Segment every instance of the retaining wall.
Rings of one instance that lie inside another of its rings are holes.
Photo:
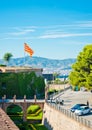
[[[65,113],[58,110],[55,108],[54,108],[46,103],[44,105],[44,111],[42,123],[49,129],[47,130],[92,130],[92,128],[90,128],[84,125],[78,121],[77,122],[77,118],[76,120],[72,118],[70,118],[67,114],[63,114]]]

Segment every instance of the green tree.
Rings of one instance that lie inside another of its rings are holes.
[[[8,64],[10,60],[13,55],[11,53],[7,52],[8,53],[5,53],[3,58],[6,63],[7,64]]]
[[[53,82],[55,82],[56,78],[59,74],[60,73],[54,72],[53,75]]]
[[[7,98],[12,98],[15,94],[17,98],[23,98],[24,96],[25,94],[27,98],[34,98],[35,93],[38,99],[39,97],[40,99],[44,98],[45,92],[45,85],[43,77],[39,76],[38,78],[35,73],[36,72],[21,72],[17,73],[1,73],[0,78],[0,98],[4,95],[6,95]]]
[[[92,89],[92,43],[91,45],[87,45],[83,48],[82,53],[81,51],[77,57],[77,58],[76,62],[72,65],[72,70],[69,76],[69,80],[70,82],[73,86],[77,86],[81,87],[83,86],[89,89]]]

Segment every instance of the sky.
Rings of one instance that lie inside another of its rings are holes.
[[[86,45],[91,44],[92,44],[92,0],[0,0],[0,59],[2,59],[5,53],[10,52],[8,53],[12,53],[13,57],[14,58],[23,57],[25,56],[24,47],[24,43],[27,43],[34,52],[33,56],[35,56],[53,59],[59,59],[76,58]]]

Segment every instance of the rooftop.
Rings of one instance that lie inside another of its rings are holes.
[[[19,129],[9,117],[0,107],[0,130],[19,130]]]

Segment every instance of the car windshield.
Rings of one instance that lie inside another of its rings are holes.
[[[82,106],[87,106],[84,104],[77,104],[73,106],[72,109],[74,109],[78,108]]]
[[[73,106],[73,108],[78,108],[79,106],[79,104],[75,104],[77,105]]]
[[[84,110],[85,108],[85,106],[81,106],[83,107],[79,107],[78,110]]]

